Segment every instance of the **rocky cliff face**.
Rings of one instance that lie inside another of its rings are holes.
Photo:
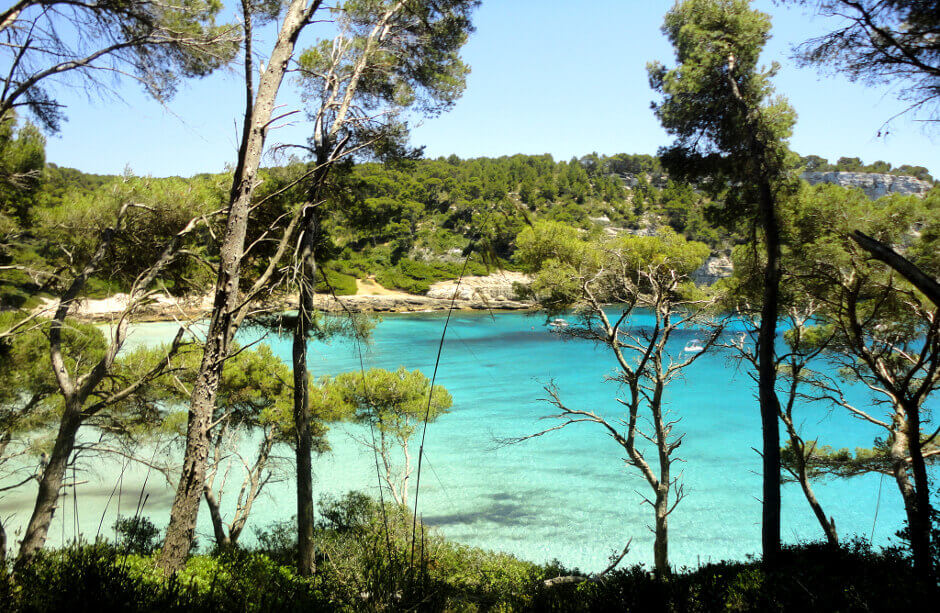
[[[452,300],[456,292],[458,300],[512,301],[517,299],[514,283],[528,284],[532,281],[527,275],[517,272],[501,271],[485,276],[470,276],[462,279],[458,287],[456,281],[445,281],[432,284],[427,294],[428,298]]]
[[[923,195],[933,187],[931,183],[908,176],[899,176],[887,174],[851,172],[804,172],[801,177],[812,185],[827,183],[848,187],[862,189],[868,197],[874,200],[891,193]]]
[[[718,280],[731,276],[733,272],[733,263],[727,255],[722,254],[720,255],[713,255],[706,260],[700,268],[695,271],[690,275],[693,282],[697,285],[702,286],[706,286],[714,284]]]

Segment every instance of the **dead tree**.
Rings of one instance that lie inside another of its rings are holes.
[[[217,546],[224,549],[231,548],[236,545],[250,515],[254,503],[274,477],[270,464],[272,451],[278,440],[277,426],[269,424],[262,429],[261,436],[253,460],[246,459],[238,450],[239,437],[228,428],[227,420],[223,417],[223,422],[216,427],[213,445],[213,457],[208,469],[204,490],[204,497],[209,510]],[[221,510],[220,501],[223,497],[232,462],[240,465],[243,475],[235,503],[235,509],[231,520],[226,523]],[[217,484],[216,479],[221,473],[221,483]]]
[[[625,463],[640,472],[650,489],[652,495],[641,495],[643,502],[652,506],[654,517],[654,561],[657,574],[664,577],[670,573],[668,557],[668,518],[685,496],[680,477],[673,470],[684,435],[673,432],[680,419],[672,416],[662,397],[666,387],[715,344],[722,330],[720,325],[710,327],[700,349],[678,352],[669,345],[678,330],[701,320],[713,299],[688,299],[682,297],[688,265],[678,264],[686,242],[654,237],[634,237],[622,245],[608,245],[593,256],[587,255],[576,267],[578,323],[557,330],[560,334],[601,344],[609,349],[617,364],[617,372],[609,378],[620,384],[626,395],[616,400],[624,407],[625,417],[613,419],[588,410],[570,408],[562,400],[554,384],[546,386],[547,400],[559,411],[546,418],[560,420],[560,424],[514,441],[526,440],[578,423],[593,423],[607,432],[626,453]],[[654,316],[652,327],[631,327],[631,318],[646,309]],[[615,317],[607,313],[614,308],[619,312]],[[644,421],[649,422],[649,430],[641,426]],[[653,446],[645,450],[643,440]]]

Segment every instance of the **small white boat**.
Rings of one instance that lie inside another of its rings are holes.
[[[683,351],[690,353],[695,353],[703,351],[704,347],[699,340],[695,339],[685,345]]]
[[[565,328],[569,326],[569,323],[565,319],[561,318],[557,318],[548,323],[549,327],[555,330]]]

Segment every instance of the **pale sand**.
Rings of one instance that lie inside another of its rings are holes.
[[[357,279],[356,282],[357,289],[356,296],[386,296],[402,298],[412,298],[414,295],[394,290],[390,290],[380,285],[371,276],[366,279]]]

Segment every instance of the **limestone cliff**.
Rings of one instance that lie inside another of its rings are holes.
[[[725,254],[711,255],[702,266],[695,271],[690,275],[692,280],[696,285],[703,286],[708,286],[713,284],[719,280],[730,276],[733,272],[733,265],[731,259]]]
[[[462,279],[458,287],[456,281],[452,280],[432,284],[426,296],[430,298],[449,300],[453,298],[456,292],[458,300],[512,301],[518,298],[514,287],[516,283],[527,284],[531,282],[530,278],[522,273],[506,271],[501,271],[485,276],[469,276]]]
[[[923,195],[933,187],[931,183],[908,176],[899,176],[887,174],[854,172],[805,172],[800,176],[812,185],[827,183],[848,187],[862,189],[868,197],[874,200],[891,193]]]

